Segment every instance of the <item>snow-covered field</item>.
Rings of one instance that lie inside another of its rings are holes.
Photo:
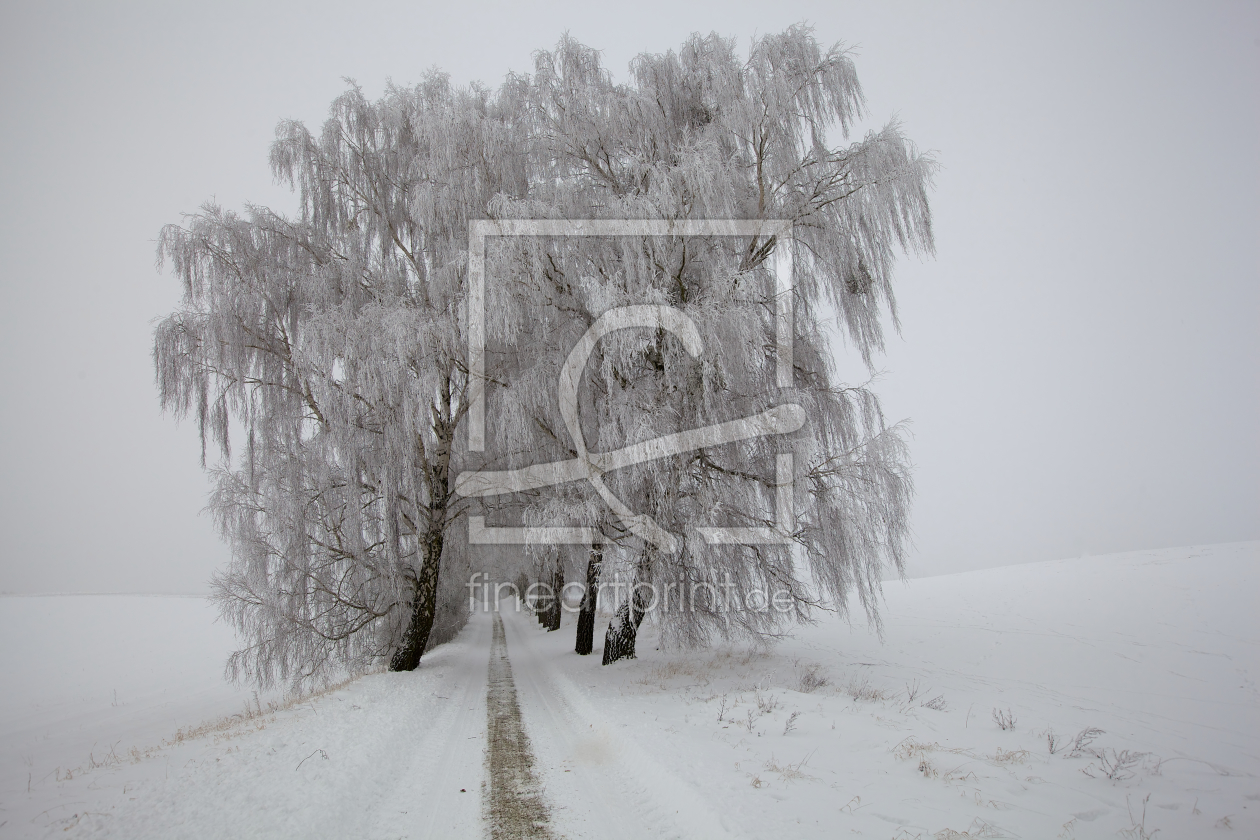
[[[827,618],[768,651],[723,647],[697,652],[658,651],[649,625],[639,640],[639,660],[602,668],[598,656],[574,656],[572,616],[560,632],[547,634],[526,616],[503,615],[512,673],[555,834],[570,837],[1179,838],[1260,836],[1260,623],[1256,609],[1260,542],[1073,559],[886,584],[885,639]],[[413,674],[373,674],[309,702],[171,743],[174,732],[241,709],[249,694],[222,684],[219,673],[232,637],[196,599],[101,597],[0,598],[4,686],[0,740],[0,835],[152,837],[481,837],[490,618],[478,615],[455,642],[432,651]],[[128,747],[157,747],[133,762]]]
[[[93,765],[129,763],[132,749],[148,751],[185,729],[242,711],[255,695],[222,680],[224,661],[237,644],[231,629],[216,621],[217,611],[202,597],[108,595],[0,596],[0,683],[0,836],[40,836],[42,827],[54,825],[80,808],[105,803],[97,789],[104,774]],[[169,761],[169,752],[154,751],[158,761]]]

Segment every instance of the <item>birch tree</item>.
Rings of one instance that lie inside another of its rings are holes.
[[[496,505],[528,522],[560,522],[599,529],[604,577],[619,571],[637,583],[680,584],[694,608],[660,614],[667,640],[690,646],[720,634],[771,635],[820,606],[843,611],[853,594],[876,624],[880,574],[902,568],[910,485],[902,434],[886,425],[872,391],[836,381],[826,318],[838,316],[845,344],[870,366],[883,344],[883,318],[897,322],[892,283],[895,255],[932,250],[927,192],[934,166],[893,124],[849,142],[864,103],[851,58],[842,48],[823,49],[804,26],[754,40],[746,55],[725,38],[694,36],[676,52],[636,58],[627,84],[616,84],[593,51],[567,38],[496,90],[452,87],[439,73],[371,102],[355,87],[336,100],[321,132],[281,122],[271,154],[273,173],[297,192],[300,209],[292,219],[254,206],[238,214],[210,205],[160,234],[159,257],[184,284],[184,302],[155,330],[154,359],[162,407],[195,418],[216,483],[210,506],[233,551],[232,565],[214,583],[219,608],[250,643],[230,661],[230,671],[262,683],[308,680],[385,661],[395,670],[414,669],[436,633],[450,634],[463,621],[469,548],[460,519],[473,505]],[[703,339],[700,350],[665,330],[627,329],[602,337],[578,388],[586,446],[599,453],[791,403],[807,418],[799,433],[698,449],[603,475],[610,493],[678,539],[668,550],[638,534],[600,497],[578,482],[505,500],[469,500],[454,491],[460,472],[575,457],[576,443],[559,416],[555,382],[568,350],[608,311],[644,304],[679,312]],[[475,455],[460,443],[470,407],[468,223],[474,219],[790,220],[793,236],[525,238],[492,242],[484,259],[495,275],[486,290],[486,433],[496,451]],[[786,252],[794,259],[795,352],[790,388],[766,390],[776,333],[773,261]],[[704,527],[773,525],[779,489],[773,465],[787,451],[796,526],[784,544],[708,546],[698,535]],[[631,655],[642,605],[629,598],[608,630],[605,654]],[[741,596],[761,588],[787,591],[788,612],[760,610]],[[701,585],[729,578],[735,603]]]
[[[336,100],[319,135],[294,122],[280,123],[270,157],[273,173],[297,191],[301,212],[292,220],[255,206],[238,215],[212,205],[161,232],[158,255],[184,283],[184,303],[156,328],[154,357],[162,406],[178,414],[195,414],[204,446],[220,451],[211,509],[233,550],[233,565],[214,582],[217,605],[250,644],[231,658],[230,672],[263,683],[321,678],[337,667],[361,668],[384,659],[394,671],[415,669],[437,621],[447,636],[462,625],[465,580],[448,575],[445,617],[438,616],[442,567],[460,566],[462,546],[448,537],[459,513],[449,488],[456,432],[467,409],[468,375],[463,328],[468,218],[483,216],[492,196],[526,194],[525,161],[515,154],[517,120],[503,110],[506,100],[479,88],[456,90],[436,73],[413,89],[391,89],[375,104],[354,88]]]
[[[884,344],[883,318],[897,324],[892,272],[897,251],[930,253],[933,246],[927,193],[936,164],[907,141],[896,121],[836,148],[862,114],[863,98],[852,60],[842,48],[822,49],[806,27],[755,40],[745,57],[719,36],[693,37],[679,51],[637,58],[629,85],[616,85],[593,51],[571,40],[537,56],[534,76],[516,80],[528,103],[532,155],[547,162],[547,177],[532,182],[528,200],[498,200],[495,214],[528,218],[573,218],[790,220],[793,237],[618,237],[613,241],[530,241],[507,259],[502,288],[525,288],[543,301],[535,333],[554,342],[554,359],[608,310],[651,302],[684,312],[706,344],[699,356],[662,330],[627,331],[605,337],[582,385],[591,451],[604,451],[753,414],[775,403],[799,404],[809,418],[799,434],[707,448],[635,465],[601,477],[616,497],[680,540],[672,550],[621,534],[603,557],[603,566],[662,592],[675,585],[686,602],[681,609],[657,610],[667,639],[682,645],[702,644],[716,633],[768,637],[820,607],[846,613],[852,596],[878,627],[878,591],[884,570],[902,573],[911,485],[902,429],[886,425],[876,396],[869,388],[836,380],[834,354],[855,351],[869,368]],[[794,259],[794,363],[790,388],[766,393],[776,340],[773,260],[786,249]],[[537,450],[559,457],[575,452],[556,415],[552,386],[557,366],[533,365],[531,395],[502,429],[538,424]],[[784,545],[709,545],[698,535],[705,526],[774,527],[777,493],[776,458],[793,455],[789,481],[795,524]],[[567,492],[534,504],[541,521],[608,522],[607,508],[594,495]],[[630,654],[645,604],[627,595],[605,637],[605,663]],[[784,592],[786,609],[773,610],[744,598],[752,592]],[[837,316],[845,346],[837,346],[823,322]]]

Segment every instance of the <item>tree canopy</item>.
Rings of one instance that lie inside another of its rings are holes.
[[[837,381],[827,320],[836,315],[845,340],[869,366],[883,345],[883,317],[896,317],[892,267],[898,251],[932,251],[928,192],[935,163],[915,150],[895,122],[850,142],[864,102],[850,54],[820,46],[806,26],[754,40],[746,56],[727,38],[694,36],[676,52],[637,57],[627,83],[616,84],[594,51],[567,38],[536,57],[533,74],[510,76],[498,89],[454,87],[438,72],[371,103],[357,87],[337,98],[320,133],[283,121],[271,152],[272,171],[298,193],[300,210],[293,219],[253,206],[238,214],[210,205],[160,235],[159,256],[184,283],[184,301],[155,331],[154,357],[162,406],[197,418],[205,451],[218,448],[212,510],[233,551],[233,564],[214,583],[219,607],[251,643],[232,658],[230,669],[261,683],[308,680],[386,660],[396,669],[414,668],[433,635],[457,630],[466,609],[467,539],[456,523],[480,502],[454,492],[460,471],[569,457],[575,452],[558,411],[555,382],[569,349],[610,309],[649,304],[681,312],[704,339],[699,353],[663,330],[623,330],[603,338],[579,389],[590,449],[604,451],[791,403],[803,407],[807,421],[799,433],[698,449],[607,474],[613,493],[681,539],[671,552],[631,534],[590,489],[573,483],[511,501],[525,521],[599,522],[611,542],[611,558],[639,581],[697,581],[730,574],[740,592],[769,582],[792,593],[790,615],[714,604],[661,618],[674,640],[695,644],[715,632],[772,633],[785,617],[806,618],[814,605],[843,609],[855,593],[873,621],[882,569],[901,570],[911,484],[901,430],[886,426],[873,392]],[[524,237],[491,241],[486,254],[486,425],[494,451],[470,453],[460,437],[469,412],[469,224],[480,219],[787,220],[791,239],[774,236]],[[780,545],[706,545],[697,527],[775,524],[778,459],[789,453],[794,529]],[[787,387],[773,388],[778,304],[773,265],[788,256],[792,261],[793,360]]]

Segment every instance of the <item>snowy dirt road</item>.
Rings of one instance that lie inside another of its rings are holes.
[[[14,836],[78,836],[135,838],[294,837],[314,838],[729,837],[708,808],[682,793],[679,781],[631,743],[623,741],[550,660],[565,654],[528,616],[506,612],[501,615],[476,614],[456,641],[431,651],[414,674],[370,674],[347,687],[302,705],[169,750],[146,762],[94,770],[89,789],[75,790],[53,816],[18,828]]]
[[[688,783],[622,733],[623,724],[602,714],[559,665],[561,661],[572,662],[572,628],[568,625],[557,633],[544,634],[527,615],[506,611],[502,614],[523,718],[530,733],[555,832],[570,838],[723,838],[733,836],[731,831]],[[589,672],[592,682],[600,679],[598,647],[579,673]]]

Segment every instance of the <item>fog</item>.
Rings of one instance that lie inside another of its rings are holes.
[[[898,278],[901,329],[877,363],[887,416],[912,421],[916,486],[911,577],[1086,554],[1260,538],[1260,283],[1260,7],[1252,3],[1156,4],[692,3],[639,2],[623,6],[560,2],[541,12],[514,4],[126,5],[8,4],[0,12],[0,348],[0,529],[0,592],[200,592],[229,554],[202,510],[208,489],[195,427],[159,413],[150,355],[154,319],[175,308],[181,289],[153,266],[157,231],[210,198],[231,209],[250,201],[285,210],[295,202],[271,180],[266,157],[277,120],[292,117],[317,126],[350,77],[375,97],[389,80],[408,85],[436,65],[461,83],[499,84],[508,71],[529,72],[533,50],[552,47],[564,31],[598,49],[619,79],[635,53],[676,48],[693,30],[747,38],[809,20],[820,41],[852,45],[874,127],[897,115],[920,148],[934,151],[942,165],[933,196],[938,251],[935,259],[902,261]],[[844,357],[841,369],[861,377],[860,364]]]

